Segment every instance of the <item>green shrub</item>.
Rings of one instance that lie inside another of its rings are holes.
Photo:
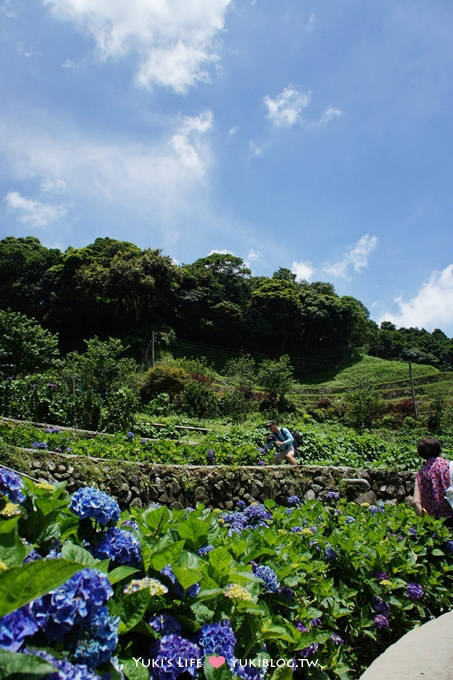
[[[219,407],[218,401],[212,390],[205,384],[194,381],[191,381],[184,389],[179,402],[179,407],[181,411],[191,417],[200,418],[211,418],[218,415]]]
[[[256,410],[256,402],[253,398],[253,395],[249,395],[241,390],[234,390],[236,391],[226,393],[220,403],[220,407],[221,413],[231,420],[235,424],[245,421],[250,413],[254,410]]]
[[[163,364],[159,364],[153,368],[148,369],[144,375],[140,391],[140,395],[143,402],[147,403],[152,399],[163,393],[169,396],[170,401],[173,401],[174,397],[182,392],[190,380],[190,373],[181,367]]]

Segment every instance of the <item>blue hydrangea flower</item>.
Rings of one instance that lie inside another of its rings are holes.
[[[37,560],[42,559],[42,557],[39,552],[35,549],[33,548],[24,559],[22,563],[29,563]]]
[[[5,468],[0,468],[0,497],[6,495],[11,503],[21,503],[25,500],[25,496],[22,492],[23,485],[21,477],[14,472]]]
[[[74,653],[74,657],[76,661],[86,664],[89,668],[96,668],[101,664],[109,661],[118,643],[118,628],[120,619],[109,615],[106,607],[104,605],[90,616],[89,625],[77,643]]]
[[[118,503],[110,496],[104,492],[94,487],[84,487],[73,493],[70,504],[70,510],[83,519],[88,518],[94,518],[98,524],[104,526],[111,522],[117,522],[120,517],[120,509]]]
[[[87,568],[78,572],[62,585],[54,591],[32,603],[33,611],[39,627],[45,631],[48,637],[58,639],[75,626],[82,625],[114,594],[109,580],[106,575],[96,570]]]
[[[453,553],[453,540],[450,540],[446,542],[445,547],[448,552]]]
[[[17,652],[22,646],[25,639],[33,635],[40,629],[32,610],[31,605],[26,605],[10,613],[0,619],[0,648],[6,649],[13,652]]]
[[[279,594],[284,597],[291,600],[294,600],[295,596],[295,595],[294,591],[290,588],[285,586],[279,589]]]
[[[336,560],[338,556],[336,552],[329,546],[325,548],[324,553],[324,558],[328,561],[332,561]]]
[[[272,593],[278,591],[280,584],[277,575],[273,569],[268,566],[259,566],[254,564],[252,567],[253,574],[258,578],[262,580],[264,584],[264,590]]]
[[[157,633],[161,633],[162,635],[166,635],[174,633],[178,634],[182,632],[182,627],[179,621],[173,616],[169,614],[162,614],[153,616],[149,621],[149,624]]]
[[[412,527],[408,529],[408,534],[413,536],[417,535],[417,529],[413,527]]]
[[[129,439],[133,439],[134,437],[134,433],[131,431],[130,430],[127,434],[127,436]]]
[[[164,635],[159,643],[155,657],[157,667],[151,669],[151,677],[157,680],[175,680],[181,675],[187,673],[193,677],[197,676],[197,662],[202,659],[202,653],[200,648],[195,644],[177,634]]]
[[[139,530],[139,527],[138,523],[134,520],[124,520],[121,524],[121,526],[132,528],[136,530]]]
[[[374,596],[372,602],[372,606],[374,610],[378,613],[388,617],[390,613],[390,607],[388,603],[379,596]]]
[[[407,585],[406,594],[408,598],[414,601],[419,600],[424,596],[424,591],[423,587],[419,584],[415,582],[409,582]]]
[[[203,557],[213,550],[214,550],[214,547],[211,545],[207,545],[198,549],[198,554]]]
[[[354,523],[356,521],[354,517],[349,515],[345,516],[345,522],[349,524]]]
[[[75,665],[71,663],[66,659],[55,659],[48,653],[43,650],[24,650],[25,653],[39,656],[53,665],[57,670],[57,671],[46,676],[46,680],[99,680],[99,676],[93,672],[85,665]]]
[[[48,446],[47,442],[41,442],[35,441],[32,443],[32,447],[34,448],[43,449],[47,449],[48,447]]]
[[[191,586],[185,591],[177,579],[170,564],[166,566],[160,572],[172,582],[174,593],[178,598],[183,599],[186,597],[193,598],[199,593],[200,587],[198,582]]]
[[[285,510],[285,514],[289,516],[291,516],[293,512],[295,509],[294,507],[290,507]]]
[[[236,659],[229,664],[230,669],[234,674],[238,676],[243,680],[261,680],[265,677],[267,670],[265,667],[260,668],[258,664],[256,666],[247,662],[243,662]]]
[[[296,507],[301,505],[301,501],[299,497],[296,495],[295,495],[288,497],[287,502],[287,504],[290,506],[296,506]]]
[[[117,527],[111,527],[105,534],[101,541],[94,550],[94,555],[99,559],[111,559],[117,564],[122,565],[141,566],[141,549],[139,541],[132,532],[123,530]]]
[[[245,501],[244,501],[241,499],[237,501],[236,506],[237,507],[239,511],[241,511],[245,509],[246,505]]]
[[[228,663],[234,659],[234,648],[237,641],[229,620],[223,620],[218,623],[204,625],[201,630],[198,636],[198,643],[202,649],[205,655],[213,655],[224,656]]]
[[[374,627],[378,630],[381,630],[386,628],[389,626],[389,622],[387,618],[382,614],[377,614],[373,619],[373,623]]]

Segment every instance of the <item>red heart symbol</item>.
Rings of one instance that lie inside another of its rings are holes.
[[[208,657],[208,661],[213,667],[217,669],[222,666],[225,662],[225,657],[221,656],[216,656],[212,655]]]

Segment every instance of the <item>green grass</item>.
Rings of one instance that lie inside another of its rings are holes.
[[[336,374],[334,378],[328,381],[318,383],[316,387],[326,389],[332,388],[335,389],[345,387],[352,382],[362,381],[366,381],[374,385],[380,385],[404,381],[409,382],[409,370],[407,362],[391,361],[366,355],[362,355],[356,363],[341,370]],[[433,366],[420,364],[413,364],[413,373],[414,379],[437,375],[441,372]]]

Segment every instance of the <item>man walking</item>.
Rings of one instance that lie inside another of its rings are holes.
[[[282,462],[286,459],[291,465],[299,465],[295,459],[294,438],[288,429],[283,427],[280,428],[276,420],[270,420],[267,424],[272,434],[268,446],[268,450],[275,446],[277,450],[273,462],[274,464]]]

